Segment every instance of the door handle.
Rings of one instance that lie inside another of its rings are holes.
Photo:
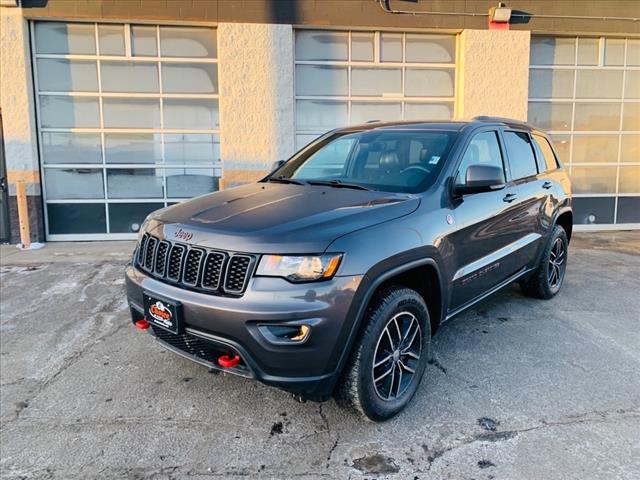
[[[552,187],[552,182],[548,181],[545,181],[542,186],[542,188],[547,189],[553,188]]]
[[[510,203],[516,199],[517,197],[517,195],[513,193],[509,193],[503,197],[503,201],[509,203]]]

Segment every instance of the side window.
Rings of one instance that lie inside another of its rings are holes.
[[[522,178],[538,174],[534,152],[529,140],[529,136],[523,132],[505,131],[504,134],[506,150],[509,158],[513,181]]]
[[[536,160],[538,172],[542,173],[546,171],[547,170],[543,153],[542,152],[538,143],[535,140],[531,142],[534,149]]]
[[[534,142],[543,155],[547,170],[553,170],[558,168],[558,164],[556,158],[550,145],[547,139],[539,135],[534,134],[533,137]]]
[[[489,131],[475,135],[469,144],[461,162],[458,172],[456,183],[463,183],[466,177],[467,168],[471,165],[476,164],[490,165],[502,168],[504,176],[504,168],[503,161],[497,137],[497,132],[493,131]]]

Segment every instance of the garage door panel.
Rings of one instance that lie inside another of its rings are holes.
[[[330,129],[372,121],[419,120],[448,120],[452,118],[455,93],[455,58],[456,36],[394,32],[362,31],[329,31],[297,29],[295,36],[296,147],[302,146]]]
[[[199,194],[217,190],[220,171],[217,40],[217,29],[207,27],[48,22],[36,21],[32,27],[33,63],[38,93],[37,99],[43,191],[45,202],[47,234],[49,240],[134,238],[145,216],[151,211]]]
[[[566,169],[572,177],[575,209],[574,218],[577,224],[592,225],[622,223],[627,225],[637,223],[631,209],[640,199],[640,68],[640,39],[594,36],[558,37],[533,35],[531,42],[528,119],[530,123],[549,131]]]

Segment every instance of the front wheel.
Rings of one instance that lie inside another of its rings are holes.
[[[364,329],[354,348],[349,364],[336,393],[336,398],[339,403],[352,408],[370,420],[381,421],[388,419],[400,412],[409,402],[417,390],[428,361],[431,334],[428,310],[421,296],[413,290],[399,286],[392,286],[384,289],[377,293],[367,311]]]
[[[568,256],[568,241],[565,230],[557,224],[554,228],[542,255],[540,262],[537,268],[531,278],[521,284],[522,292],[529,296],[544,299],[550,299],[558,293],[562,285],[565,275]]]

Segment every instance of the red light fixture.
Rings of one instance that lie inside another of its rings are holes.
[[[492,7],[489,11],[488,20],[489,18],[489,30],[509,30],[509,23],[511,16],[512,12],[511,8],[508,8],[503,2],[499,2],[497,7]]]

